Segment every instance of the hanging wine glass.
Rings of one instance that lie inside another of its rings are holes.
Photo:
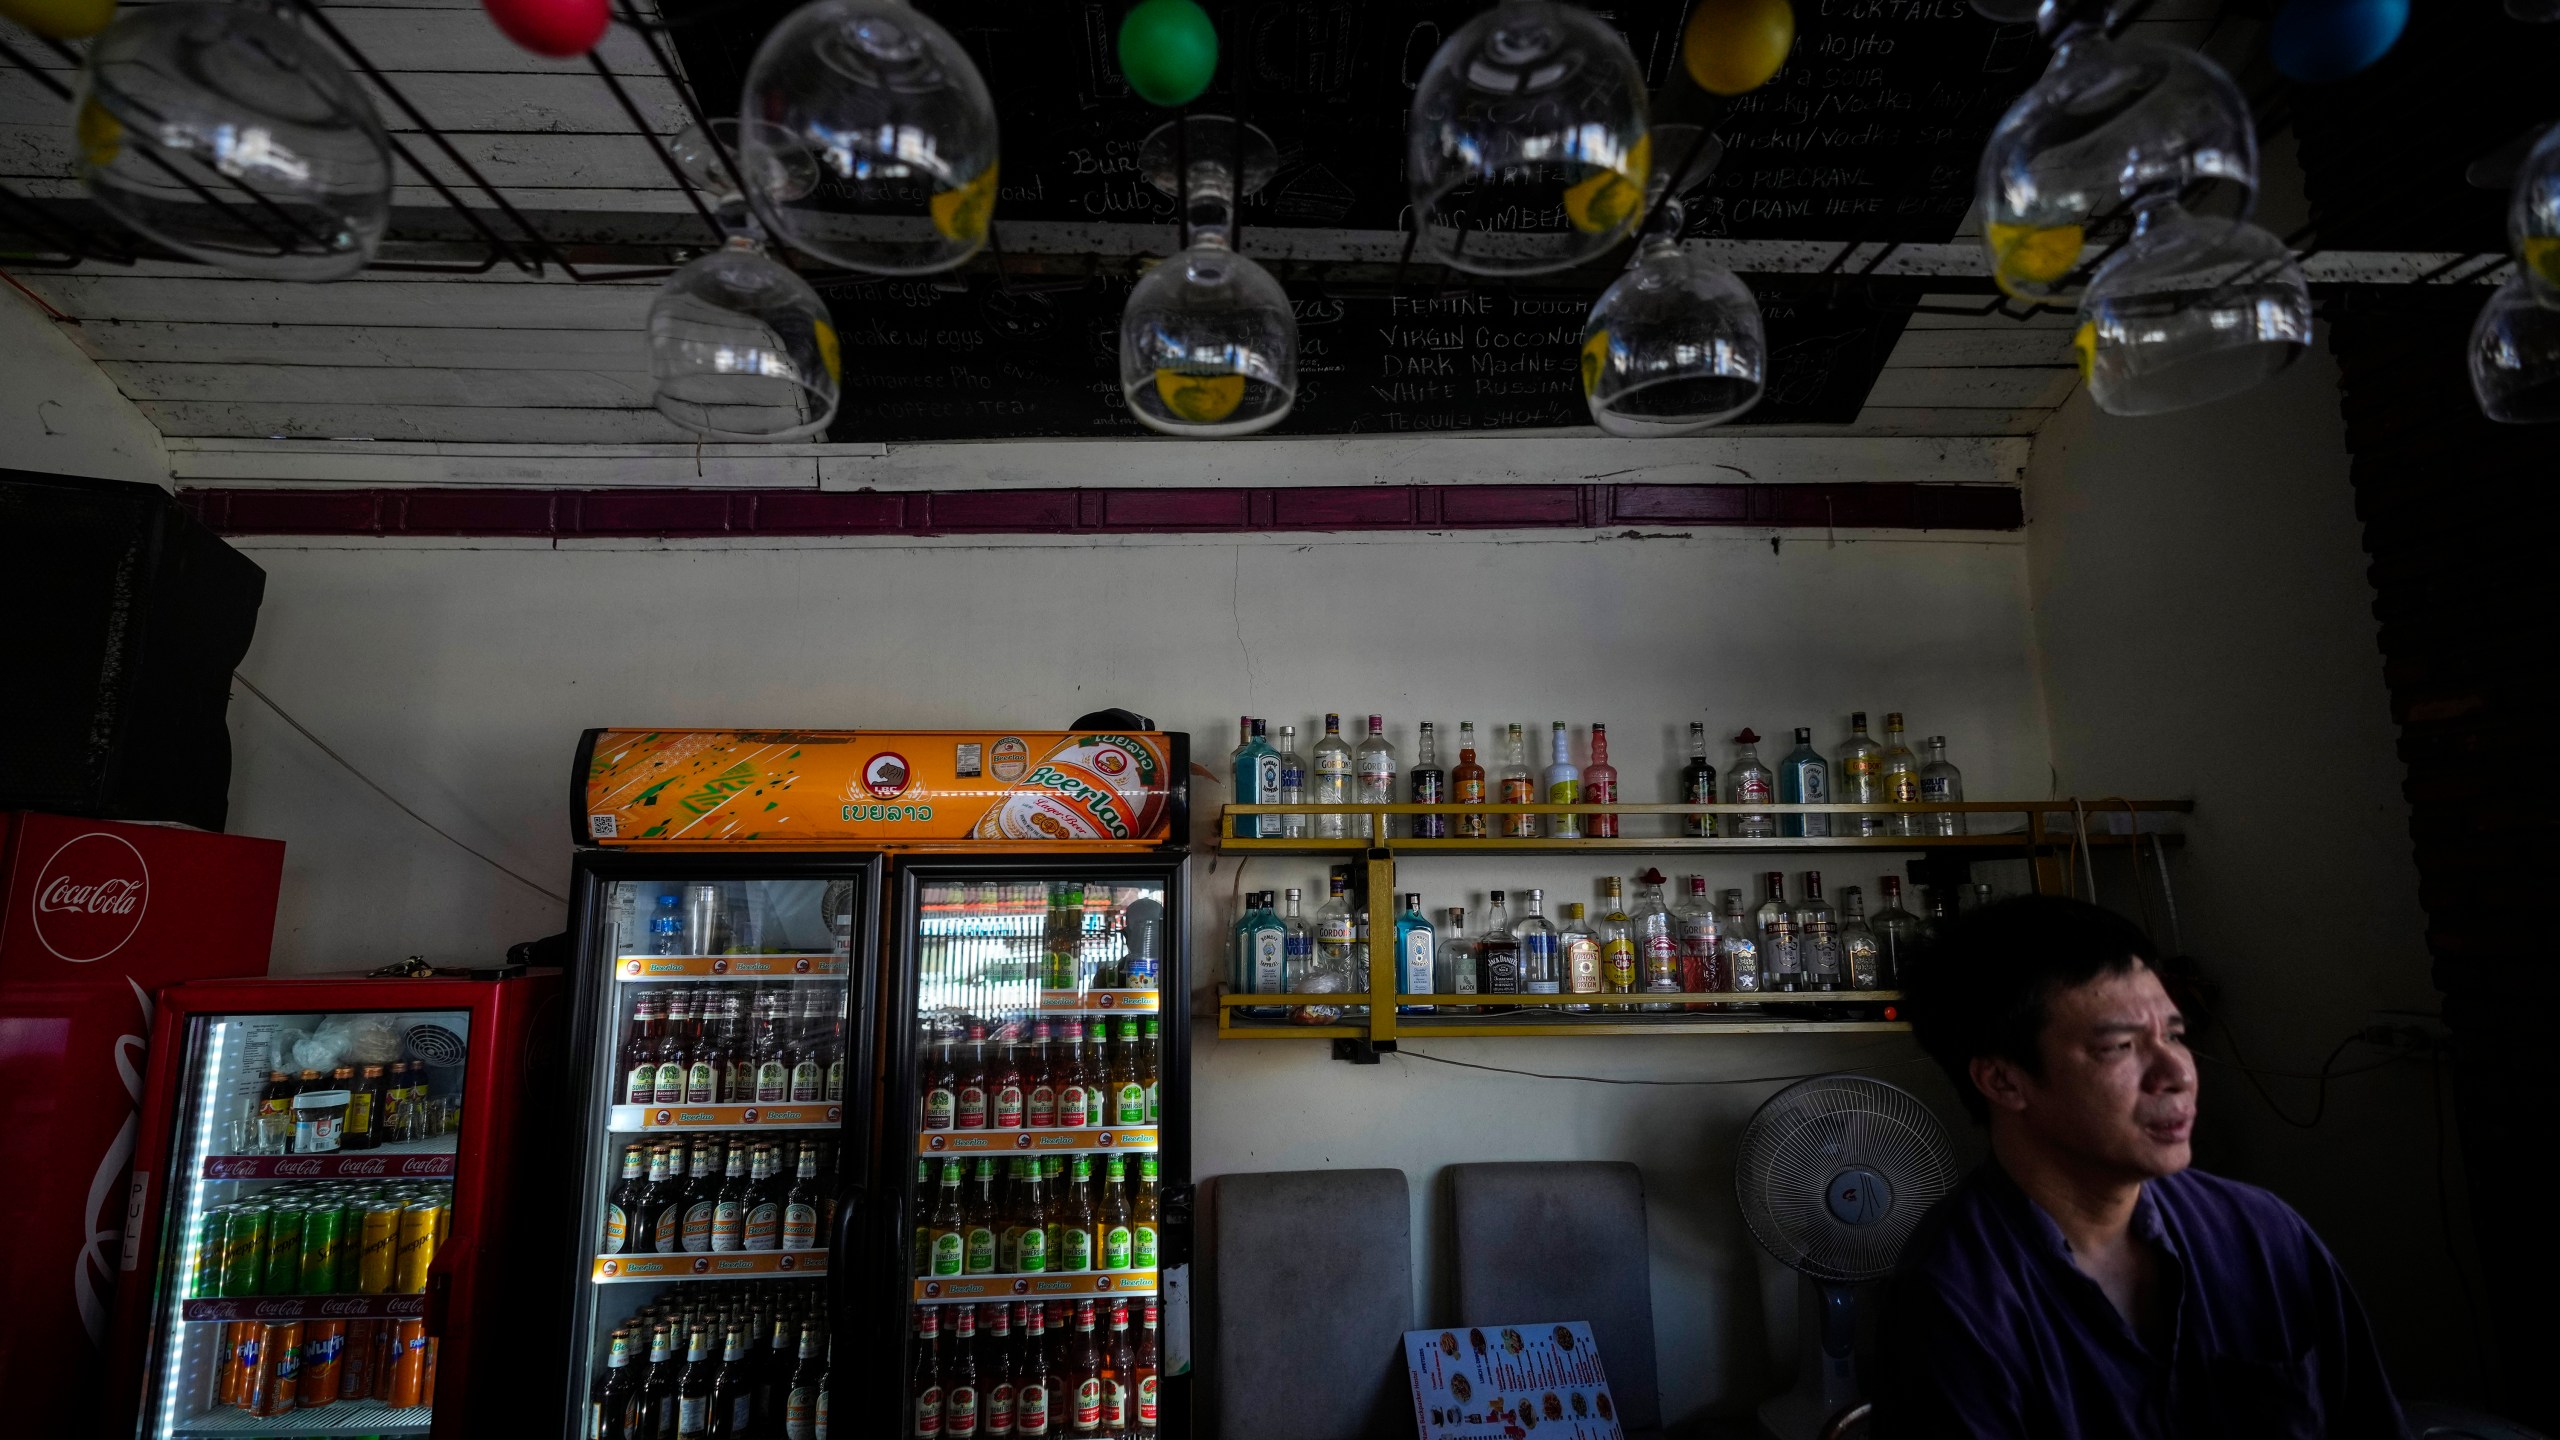
[[[1162,433],[1199,438],[1249,434],[1279,423],[1293,408],[1297,385],[1295,319],[1286,294],[1269,272],[1231,247],[1234,206],[1269,180],[1277,159],[1269,139],[1254,127],[1221,116],[1194,116],[1159,127],[1141,147],[1140,166],[1151,182],[1182,204],[1188,246],[1152,267],[1132,290],[1119,327],[1119,368],[1125,401],[1139,421]]]
[[[878,274],[909,275],[945,270],[964,262],[984,244],[998,189],[998,128],[989,94],[973,63],[947,31],[902,0],[815,0],[789,15],[765,37],[743,83],[740,165],[756,211],[781,243],[839,265]],[[794,196],[771,178],[794,171],[793,149],[814,157],[824,176],[813,190]]]
[[[2560,123],[2549,127],[2531,147],[2518,170],[2512,192],[2508,220],[2511,243],[2533,297],[2545,306],[2560,307]]]
[[[717,208],[742,207],[747,203],[748,193],[739,187],[747,166],[739,139],[743,123],[733,117],[710,119],[708,127],[689,125],[668,143],[668,151],[688,180]],[[765,122],[753,122],[758,134],[756,188],[784,204],[801,200],[815,190],[821,177],[816,158],[787,133]]]
[[[1684,218],[1677,194],[1695,188],[1714,164],[1714,142],[1694,143],[1695,127],[1661,126],[1653,134],[1653,155],[1674,159],[1685,152],[1705,155],[1680,177],[1658,177],[1651,190],[1660,195],[1627,271],[1598,300],[1586,321],[1581,351],[1582,388],[1595,423],[1610,434],[1635,438],[1690,434],[1740,416],[1763,395],[1767,358],[1763,319],[1753,295],[1730,270],[1681,250],[1678,241]]]
[[[1414,220],[1427,251],[1455,268],[1486,275],[1534,275],[1596,260],[1622,240],[1640,217],[1648,171],[1646,90],[1634,57],[1618,32],[1582,9],[1545,0],[1505,0],[1453,32],[1429,63],[1413,97],[1408,134],[1408,172]]]
[[[2254,223],[2198,219],[2165,198],[2141,209],[2133,238],[2093,279],[2082,300],[2075,342],[2085,383],[2098,408],[2117,415],[2148,415],[2189,408],[2243,392],[2283,370],[2305,350],[2313,337],[2309,285],[2285,244]]]
[[[2560,420],[2560,310],[2537,302],[2531,282],[2520,272],[2503,283],[2485,306],[2471,332],[2467,361],[2475,393],[2483,413],[2493,420],[2508,423],[2548,423]]]
[[[77,175],[93,201],[133,230],[190,257],[257,278],[322,281],[353,274],[369,262],[387,227],[393,176],[388,141],[367,96],[349,73],[316,42],[261,4],[173,0],[128,9],[90,45],[74,110]]]
[[[733,235],[724,247],[690,262],[665,282],[651,308],[648,323],[655,408],[677,423],[708,438],[734,440],[790,440],[824,432],[838,405],[841,369],[839,344],[824,302],[804,280],[768,256],[748,235]]]
[[[1987,143],[1978,174],[1978,203],[1992,276],[2006,294],[2035,300],[2055,295],[2091,246],[2111,243],[2129,231],[2139,201],[2168,194],[2193,218],[2237,221],[2252,209],[2257,181],[2256,131],[2244,98],[2225,72],[2194,52],[2149,42],[2109,40],[2095,25],[2083,23],[2062,33],[2051,67],[2004,115]]]

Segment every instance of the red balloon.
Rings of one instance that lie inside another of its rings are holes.
[[[610,20],[609,0],[482,0],[483,6],[497,27],[517,44],[534,53],[557,58],[570,58],[585,54],[603,37]]]

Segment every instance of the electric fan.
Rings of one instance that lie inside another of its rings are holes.
[[[1941,1124],[1918,1099],[1896,1086],[1860,1074],[1833,1074],[1800,1081],[1768,1099],[1747,1124],[1738,1147],[1735,1184],[1739,1206],[1755,1240],[1799,1275],[1799,1366],[1794,1389],[1760,1406],[1761,1423],[1778,1440],[1812,1440],[1830,1417],[1859,1400],[1854,1354],[1857,1327],[1857,1286],[1887,1276],[1915,1224],[1957,1179],[1953,1156]]]

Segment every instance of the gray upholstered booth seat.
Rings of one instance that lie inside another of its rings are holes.
[[[1400,1337],[1413,1326],[1409,1190],[1403,1171],[1380,1169],[1229,1174],[1208,1181],[1204,1302],[1209,1312],[1205,1361],[1212,1418],[1207,1432],[1226,1440],[1365,1440],[1412,1435],[1412,1405]]]
[[[1583,1320],[1589,1322],[1628,1436],[1657,1433],[1660,1425],[1644,1199],[1637,1168],[1622,1162],[1467,1163],[1447,1167],[1454,1205],[1452,1232],[1458,1325]]]

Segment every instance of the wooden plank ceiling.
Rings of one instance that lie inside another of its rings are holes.
[[[642,329],[655,281],[585,284],[498,268],[472,277],[376,271],[325,286],[240,279],[186,263],[148,262],[13,272],[27,289],[77,323],[65,329],[184,457],[295,443],[344,454],[352,443],[433,447],[687,446],[692,437],[651,410]],[[367,0],[328,6],[329,15],[496,185],[553,233],[596,240],[643,232],[701,242],[688,206],[600,80],[581,63],[538,60],[507,42],[469,0]],[[1853,423],[1752,428],[1752,436],[1998,437],[2031,435],[2075,384],[2064,315],[2033,320],[1918,314],[1899,337]],[[73,200],[65,106],[29,76],[0,67],[0,180],[24,197]],[[617,27],[602,50],[662,137],[683,129],[684,107],[635,37]],[[2160,5],[2144,28],[2159,38],[2195,43],[2216,0],[2178,0]],[[434,207],[434,194],[405,172],[398,207]],[[21,52],[58,64],[37,42],[0,21],[0,36]],[[395,134],[412,129],[394,106],[376,99]],[[1947,304],[1980,305],[1981,296],[1941,296]]]

